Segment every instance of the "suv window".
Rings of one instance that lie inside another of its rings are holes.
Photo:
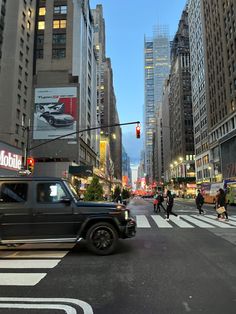
[[[37,202],[40,203],[56,203],[67,196],[61,185],[62,184],[56,183],[39,183],[41,184],[37,184]]]
[[[0,200],[1,202],[10,203],[14,202],[15,203],[20,202],[18,203],[26,202],[27,200],[28,184],[24,183],[5,183],[1,185],[0,196]]]

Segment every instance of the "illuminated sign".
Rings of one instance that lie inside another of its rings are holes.
[[[22,161],[22,156],[14,153],[8,152],[10,151],[0,150],[0,168],[4,168],[12,170],[19,170],[21,169]]]

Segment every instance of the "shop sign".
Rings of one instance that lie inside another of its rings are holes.
[[[14,153],[8,152],[10,151],[0,150],[0,168],[4,168],[12,170],[20,170],[21,168],[22,160],[22,156]]]

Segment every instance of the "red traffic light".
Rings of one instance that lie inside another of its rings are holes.
[[[141,129],[139,125],[137,126],[136,127],[136,138],[140,138],[140,133]]]
[[[34,158],[30,157],[28,157],[27,160],[27,169],[31,172],[33,172],[34,168],[34,164],[35,164]]]

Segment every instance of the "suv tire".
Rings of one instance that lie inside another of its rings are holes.
[[[115,249],[117,245],[118,239],[118,235],[116,229],[109,223],[104,222],[100,222],[91,226],[87,232],[86,237],[87,245],[89,249],[90,250],[94,253],[98,255],[107,255],[112,254]]]

